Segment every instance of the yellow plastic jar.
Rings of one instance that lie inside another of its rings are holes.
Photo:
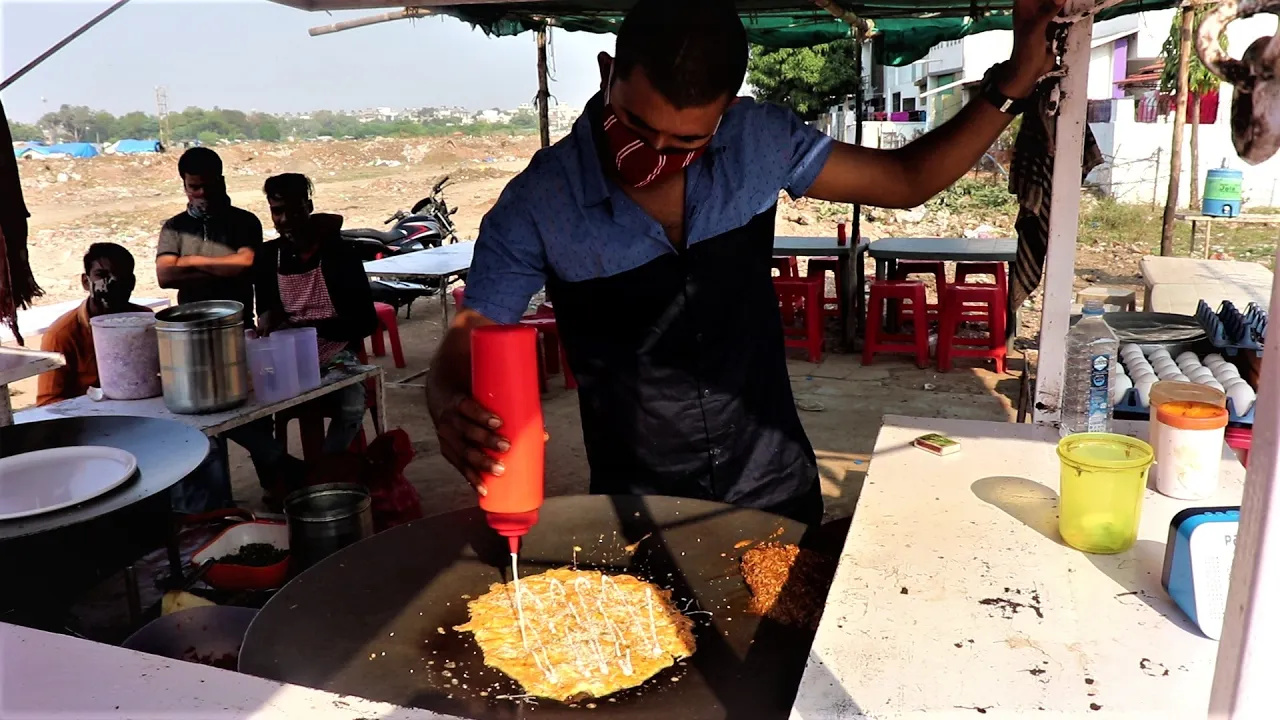
[[[1060,476],[1059,530],[1064,542],[1087,553],[1110,554],[1124,552],[1136,542],[1148,472],[1154,459],[1153,447],[1137,439],[1109,433],[1082,433],[1065,437],[1059,442]]]

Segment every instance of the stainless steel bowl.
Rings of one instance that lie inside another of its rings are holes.
[[[158,312],[156,329],[158,339],[164,403],[171,412],[186,414],[215,412],[235,407],[247,401],[249,390],[244,339],[244,306],[236,301],[204,301],[175,306]]]

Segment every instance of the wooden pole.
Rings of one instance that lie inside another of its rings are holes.
[[[1180,46],[1175,119],[1172,132],[1172,142],[1170,164],[1170,177],[1163,217],[1161,244],[1161,256],[1170,256],[1174,254],[1174,235],[1175,215],[1178,203],[1184,130],[1187,114],[1188,86],[1188,67],[1194,12],[1194,6],[1187,5],[1182,8],[1180,35]]]
[[[382,14],[341,21],[333,24],[314,27],[308,30],[309,35],[314,37],[377,24],[405,19],[423,18],[432,15],[434,11],[424,8],[403,8],[403,9]]]
[[[1057,424],[1061,415],[1061,397],[1066,371],[1066,341],[1074,292],[1074,270],[1081,192],[1081,173],[1087,112],[1087,82],[1091,39],[1093,28],[1092,15],[1086,14],[1068,27],[1063,64],[1065,75],[1059,85],[1061,96],[1056,127],[1047,256],[1045,261],[1044,294],[1033,419],[1038,424]],[[1093,0],[1069,0],[1064,13],[1083,13],[1093,7]]]
[[[855,42],[855,75],[858,80],[855,86],[854,102],[855,126],[853,144],[861,147],[863,139],[863,112],[864,102],[863,79],[863,50],[866,28],[864,22],[851,25]],[[845,337],[850,351],[859,338],[859,318],[857,313],[851,311],[852,307],[862,307],[862,302],[841,308],[845,323]],[[855,204],[852,209],[849,242],[853,248],[861,242],[861,205]],[[839,281],[846,283],[844,298],[852,298],[854,293],[862,294],[865,290],[854,281],[854,288],[848,285],[849,277]],[[855,254],[849,262],[862,262],[862,258]],[[855,275],[855,273],[846,273],[846,275]]]
[[[547,28],[544,24],[536,30],[538,84],[537,106],[541,147],[545,148],[550,145],[549,114],[548,66],[547,59]]]

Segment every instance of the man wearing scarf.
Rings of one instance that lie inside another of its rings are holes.
[[[255,252],[263,242],[262,224],[253,213],[233,206],[227,194],[221,159],[213,150],[197,146],[186,151],[179,160],[179,172],[188,201],[187,209],[166,221],[162,227],[157,247],[156,267],[158,283],[163,288],[178,289],[178,304],[208,300],[235,300],[245,305],[247,326],[252,324],[254,296],[250,272]]]
[[[233,300],[245,305],[245,327],[253,327],[254,291],[251,272],[255,255],[263,242],[262,223],[253,213],[233,206],[227,193],[221,158],[211,149],[195,146],[182,154],[178,167],[188,201],[187,209],[164,222],[157,245],[156,269],[159,286],[178,290],[178,304],[212,300]],[[276,510],[286,490],[302,479],[301,461],[288,455],[275,437],[269,417],[226,431],[225,436],[248,450],[264,493],[263,501],[270,510]],[[174,492],[174,509],[191,514],[225,506],[231,502],[227,471],[221,467],[180,485]],[[226,447],[223,437],[210,438],[213,463],[226,463]]]

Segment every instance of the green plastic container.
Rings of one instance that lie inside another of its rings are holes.
[[[1060,471],[1059,531],[1066,544],[1088,553],[1109,554],[1124,552],[1136,542],[1148,471],[1154,460],[1154,452],[1150,445],[1134,438],[1110,433],[1082,433],[1065,437],[1059,442]]]
[[[1220,217],[1234,217],[1241,214],[1243,173],[1241,171],[1227,168],[1209,169],[1205,182],[1201,212],[1205,215]]]

